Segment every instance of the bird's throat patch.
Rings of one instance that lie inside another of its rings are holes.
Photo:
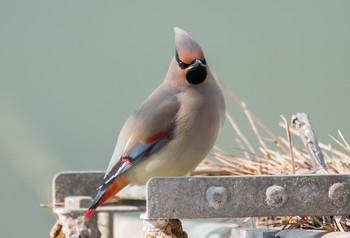
[[[206,78],[207,74],[207,71],[205,66],[200,65],[195,67],[194,67],[188,70],[188,71],[186,74],[186,78],[189,83],[194,85],[202,83]]]

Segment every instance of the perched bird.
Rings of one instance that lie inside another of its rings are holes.
[[[200,46],[189,34],[179,28],[175,27],[175,56],[171,61],[168,71],[164,80],[148,97],[137,111],[133,113],[125,123],[119,135],[117,143],[106,173],[96,196],[91,206],[85,214],[85,219],[101,204],[129,184],[144,184],[151,178],[157,176],[181,176],[190,173],[205,158],[212,148],[218,136],[223,124],[225,112],[225,105],[222,93],[213,77]]]

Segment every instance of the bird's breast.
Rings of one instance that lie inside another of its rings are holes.
[[[222,119],[224,112],[224,107],[219,99],[211,101],[206,98],[200,97],[194,97],[188,98],[185,94],[184,98],[179,97],[179,100],[187,100],[180,103],[181,106],[176,116],[175,127],[173,134],[169,142],[163,147],[148,158],[136,166],[134,170],[130,171],[129,175],[131,183],[140,184],[144,184],[151,178],[157,176],[182,176],[187,174],[193,170],[205,157],[210,151],[214,145],[222,125]]]

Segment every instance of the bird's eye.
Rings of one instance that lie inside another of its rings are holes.
[[[175,52],[175,58],[180,68],[183,70],[190,66],[190,64],[187,64],[181,61],[179,58],[177,50]]]
[[[189,64],[187,64],[181,61],[178,54],[177,50],[175,50],[175,58],[180,68],[183,70],[187,68],[196,62],[196,59],[194,60]],[[206,64],[206,60],[204,57],[203,60],[199,60],[203,63],[202,64],[206,65],[204,64]]]

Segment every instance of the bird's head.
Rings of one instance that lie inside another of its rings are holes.
[[[209,69],[206,62],[203,51],[199,45],[188,33],[177,27],[174,28],[175,36],[175,62],[172,62],[172,67],[175,67],[174,71],[180,73],[182,79],[185,79],[186,82],[192,85],[202,84],[206,79],[209,73]]]

